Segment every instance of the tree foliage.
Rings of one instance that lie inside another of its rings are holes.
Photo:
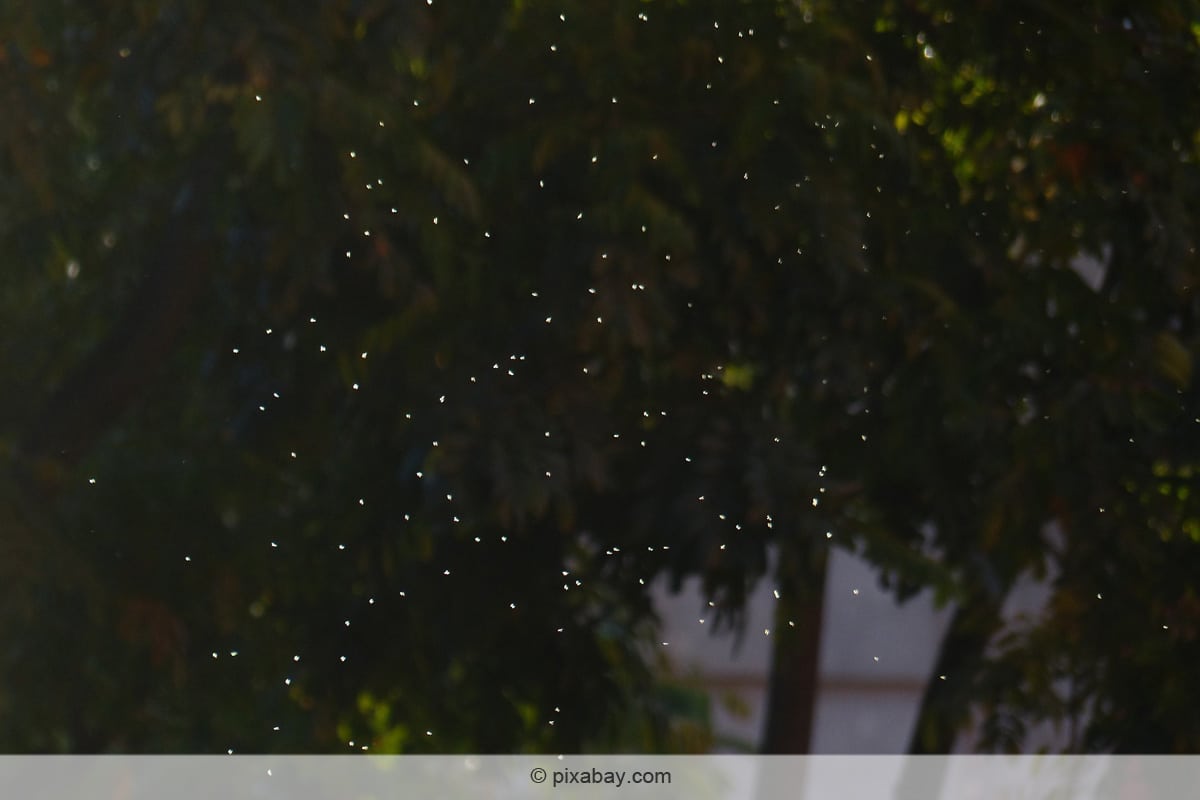
[[[748,590],[768,573],[772,547],[790,554],[781,564],[820,564],[831,545],[865,552],[902,598],[928,586],[960,609],[947,681],[933,683],[918,737],[937,750],[970,707],[986,714],[985,747],[1020,748],[1031,721],[1072,723],[1072,749],[1196,750],[1200,699],[1187,667],[1197,654],[1196,343],[1197,110],[1199,13],[1195,5],[746,2],[492,3],[319,2],[306,6],[142,0],[101,10],[67,1],[3,5],[0,236],[6,255],[0,443],[11,465],[3,496],[5,589],[0,741],[13,750],[284,750],[487,751],[679,746],[679,695],[655,690],[652,580],[701,575],[718,624],[736,625]],[[1024,573],[1050,577],[1054,596],[1043,615],[1018,628],[1002,623],[1002,599]],[[802,593],[804,569],[772,577]]]

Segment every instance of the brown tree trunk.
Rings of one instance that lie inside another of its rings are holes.
[[[774,645],[768,690],[766,729],[761,752],[769,754],[805,754],[811,750],[813,722],[818,681],[818,662],[822,623],[827,555],[823,548],[814,552],[806,543],[794,544],[782,542],[777,574],[780,596],[777,602],[772,636]]]
[[[968,717],[972,691],[972,681],[983,659],[987,645],[1001,626],[1000,601],[989,597],[976,596],[956,610],[941,645],[931,678],[926,685],[909,746],[909,754],[948,754]]]
[[[969,715],[973,679],[984,657],[989,642],[1001,626],[1000,605],[1003,598],[979,593],[965,601],[955,612],[939,650],[932,674],[923,694],[908,750],[912,757],[906,761],[895,795],[898,800],[922,800],[940,795],[945,776],[945,761],[920,757],[950,754]]]

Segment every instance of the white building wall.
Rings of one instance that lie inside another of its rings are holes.
[[[953,609],[935,609],[931,593],[925,592],[900,605],[879,586],[878,572],[865,561],[842,550],[832,550],[828,566],[819,668],[819,684],[814,723],[813,752],[817,754],[901,754],[906,752],[926,680],[930,680],[938,649]],[[700,623],[706,607],[696,580],[677,595],[658,590],[658,608],[664,624],[663,637],[678,675],[694,676],[714,697],[714,726],[724,750],[759,747],[765,725],[765,703],[773,638],[764,632],[773,626],[774,586],[764,580],[748,600],[746,631],[738,647],[731,635],[712,637],[710,625]],[[1010,626],[1021,626],[1023,617],[1036,617],[1050,595],[1047,584],[1027,578],[1019,580],[1004,604],[1003,613]],[[1027,748],[1064,748],[1067,733],[1044,726],[1031,730]],[[955,749],[970,752],[974,736],[966,731]],[[723,700],[732,697],[741,711],[731,710]]]
[[[816,753],[904,753],[923,688],[949,617],[948,610],[936,611],[928,594],[919,595],[900,607],[879,586],[877,575],[864,561],[842,551],[832,551],[827,579],[813,748]],[[719,735],[755,748],[760,744],[765,721],[764,705],[773,639],[765,631],[773,625],[774,586],[764,580],[749,600],[746,631],[740,645],[735,649],[733,636],[714,637],[701,619],[706,605],[696,582],[688,584],[680,594],[659,593],[659,608],[673,664],[681,675],[697,675],[717,699],[714,723]],[[720,700],[732,694],[747,713],[733,714]]]

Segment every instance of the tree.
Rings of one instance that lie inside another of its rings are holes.
[[[1075,748],[1194,750],[1197,739],[1188,673],[1165,650],[1195,647],[1194,346],[1196,111],[1174,93],[1196,79],[1196,32],[1176,6],[1002,9],[919,2],[884,4],[497,4],[483,14],[436,4],[318,3],[307,18],[274,3],[250,8],[183,1],[134,3],[103,18],[68,3],[33,10],[6,5],[2,88],[11,111],[0,138],[11,180],[0,187],[0,236],[15,265],[3,295],[6,385],[1,438],[19,488],[3,498],[20,573],[10,582],[4,663],[3,742],[15,750],[226,749],[441,751],[673,746],[670,696],[655,690],[651,580],[702,575],[719,625],[737,625],[739,608],[776,547],[781,598],[769,750],[805,748],[827,547],[855,547],[877,563],[902,598],[928,585],[959,606],[918,731],[918,746],[944,751],[969,706],[987,711],[987,747],[1018,748],[1029,720],[1076,720]],[[1050,614],[1029,629],[1003,630],[998,610],[1025,571],[1056,575]],[[1081,251],[1101,255],[1106,278],[1093,290],[1068,265]],[[1160,678],[1130,686],[1129,668]]]

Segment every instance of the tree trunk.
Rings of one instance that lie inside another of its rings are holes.
[[[1002,625],[1000,608],[1003,597],[977,593],[956,610],[940,647],[930,680],[926,684],[908,749],[910,756],[946,755],[952,751],[959,733],[969,717],[973,678],[985,656],[987,645]],[[940,795],[945,776],[945,761],[910,757],[905,763],[895,795],[898,800],[923,800]]]
[[[813,721],[818,681],[819,650],[821,634],[827,555],[826,549],[810,549],[804,544],[791,544],[785,541],[781,543],[780,562],[777,572],[780,597],[777,603],[772,632],[774,645],[766,705],[768,718],[761,752],[769,754],[805,754],[811,750]]]
[[[1000,600],[977,595],[956,610],[941,645],[932,675],[926,686],[909,746],[909,754],[948,754],[954,746],[957,735],[968,718],[972,681],[984,657],[987,645],[1001,626]]]

